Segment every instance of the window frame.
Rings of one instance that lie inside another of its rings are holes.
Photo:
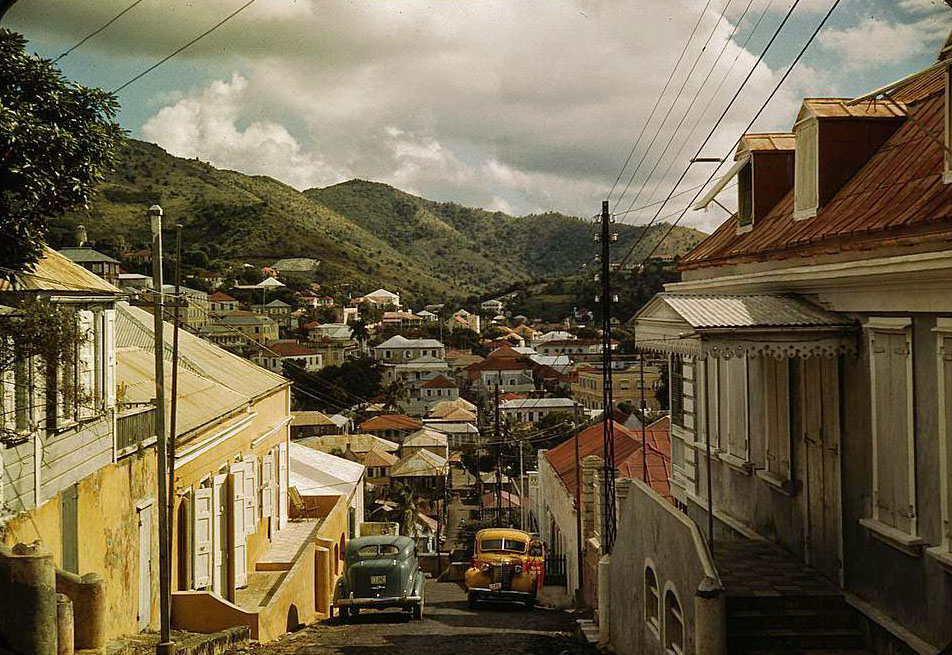
[[[790,360],[786,358],[779,360],[765,356],[760,363],[761,378],[760,383],[763,395],[762,425],[764,442],[764,466],[761,477],[787,485],[792,479],[793,474],[792,459],[792,440],[790,394]]]
[[[643,578],[644,604],[644,622],[653,632],[656,638],[661,639],[661,625],[662,599],[661,588],[658,582],[658,577],[653,563],[649,558],[644,565]],[[650,611],[653,604],[649,602],[652,596],[654,597],[653,609],[653,613]],[[653,581],[653,588],[649,584],[649,573]]]
[[[738,201],[737,210],[737,234],[742,234],[752,231],[755,219],[753,155],[751,156],[743,167],[738,171],[737,176]],[[745,221],[743,211],[746,207],[748,214]]]
[[[676,354],[672,354],[669,358],[668,363],[668,371],[670,395],[669,398],[669,408],[671,425],[685,428],[684,390],[684,376],[683,371],[684,363],[682,357]]]
[[[684,655],[685,631],[684,610],[676,589],[670,582],[665,585],[663,596],[663,622],[662,645],[665,653],[676,655]],[[679,643],[673,641],[671,631],[673,621],[669,621],[669,612],[671,615],[671,619],[677,620],[680,634]],[[676,607],[672,608],[669,604],[669,598],[673,598]]]
[[[870,317],[865,325],[868,354],[870,393],[870,410],[872,502],[871,516],[860,520],[861,524],[887,543],[914,555],[918,554],[923,542],[919,537],[918,507],[916,496],[914,369],[914,344],[912,332],[913,322],[911,317]],[[909,529],[892,525],[882,519],[880,512],[879,427],[878,423],[879,406],[877,402],[876,369],[874,343],[876,335],[904,335],[906,346],[905,358],[906,390],[904,395],[906,407],[905,428],[906,436],[907,496],[912,515],[906,517],[909,522]]]
[[[952,375],[945,376],[946,362],[952,363],[952,346],[946,351],[945,340],[952,340],[952,318],[939,317],[933,330],[936,336],[936,362],[937,370],[940,494],[941,527],[940,544],[928,549],[928,553],[937,559],[952,574],[952,479],[952,420]]]

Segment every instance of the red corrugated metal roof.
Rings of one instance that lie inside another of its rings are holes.
[[[668,478],[670,463],[670,440],[668,419],[664,418],[648,426],[646,432],[648,448],[647,452],[649,484],[662,495],[670,497],[670,490]],[[621,476],[643,479],[643,471],[641,451],[642,439],[640,431],[634,432],[614,421],[615,462]],[[558,446],[548,451],[544,455],[571,495],[575,495],[577,487],[574,438],[570,438]],[[603,423],[598,423],[579,433],[579,460],[591,455],[603,457]]]
[[[924,131],[923,126],[933,134],[943,135],[944,97],[934,95],[910,107],[909,114],[917,120],[907,120],[866,163],[812,219],[793,221],[793,192],[788,193],[749,233],[737,234],[735,214],[680,261],[682,269],[687,270],[722,264],[805,256],[848,250],[861,250],[894,245],[901,239],[952,238],[952,186],[942,183],[943,149]],[[918,90],[923,93],[932,87],[924,83]]]
[[[371,418],[359,425],[359,430],[365,432],[385,430],[416,430],[423,427],[422,423],[405,415],[397,414],[385,414]]]

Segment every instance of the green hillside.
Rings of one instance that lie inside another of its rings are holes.
[[[557,213],[513,217],[503,213],[465,207],[455,203],[440,203],[408,194],[385,184],[358,180],[353,180],[326,188],[306,190],[305,194],[394,245],[396,249],[413,258],[422,258],[438,269],[462,270],[467,275],[475,275],[478,282],[490,288],[498,288],[518,279],[507,280],[505,273],[511,271],[533,278],[570,275],[577,272],[583,264],[590,263],[597,249],[593,240],[595,228],[591,222]],[[698,243],[705,235],[690,228],[677,227],[657,251],[658,256],[682,254]],[[643,228],[617,224],[618,237],[617,252],[626,252],[640,238]],[[636,262],[654,246],[670,226],[664,224],[655,226],[639,245],[632,258]]]
[[[215,168],[204,162],[173,157],[154,144],[130,140],[117,170],[100,187],[88,210],[69,215],[52,226],[51,243],[56,247],[72,243],[76,224],[83,223],[92,241],[141,248],[150,243],[145,209],[154,202],[163,205],[167,225],[182,223],[185,251],[197,252],[212,268],[229,263],[269,264],[283,257],[311,257],[321,261],[321,281],[329,286],[359,291],[382,286],[404,292],[410,302],[480,294],[538,277],[571,274],[593,255],[592,224],[560,214],[518,217],[418,198],[386,185],[356,180],[302,193],[274,179]],[[704,236],[693,230],[678,228],[662,251],[682,253]],[[641,229],[619,225],[620,249],[633,242]],[[648,236],[645,247],[657,240]]]

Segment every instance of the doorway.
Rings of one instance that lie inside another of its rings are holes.
[[[153,505],[149,503],[138,507],[139,554],[138,559],[138,603],[137,626],[140,631],[150,628],[152,609],[152,523]]]

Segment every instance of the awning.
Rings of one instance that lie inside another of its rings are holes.
[[[765,294],[749,295],[658,293],[634,318],[636,347],[644,350],[685,355],[701,359],[709,357],[728,358],[738,356],[809,357],[856,353],[858,332],[854,321],[846,316],[823,309],[798,296]]]
[[[720,178],[716,184],[691,208],[694,210],[705,209],[714,199],[741,170],[746,164],[750,162],[750,154],[746,153],[737,160],[724,176]]]

